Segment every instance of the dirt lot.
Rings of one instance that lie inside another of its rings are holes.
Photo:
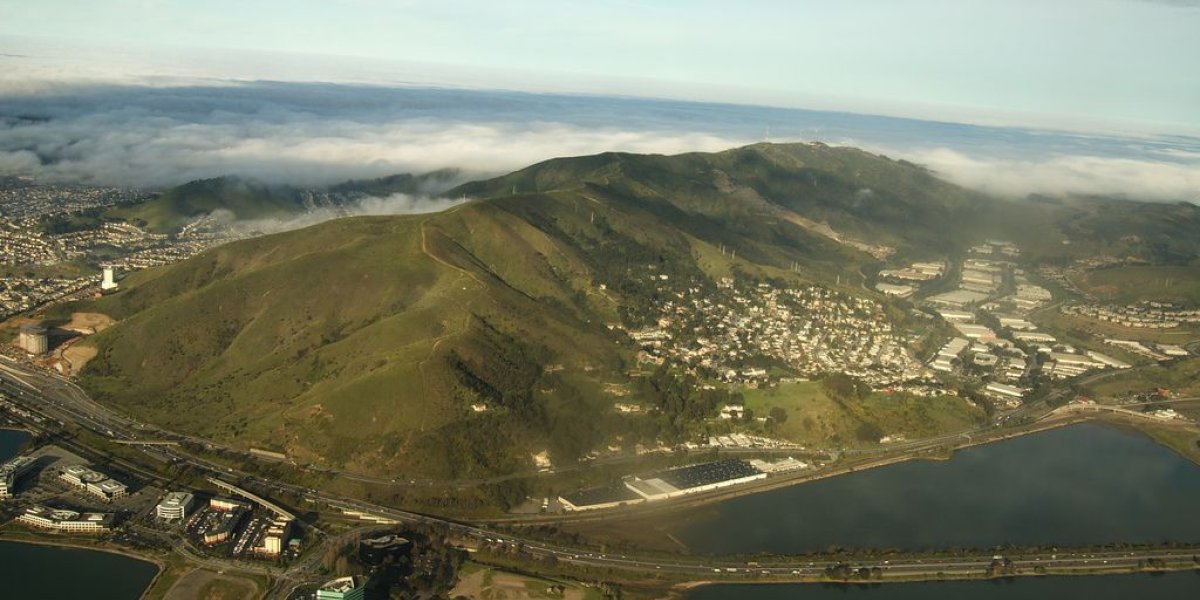
[[[255,600],[261,595],[258,585],[253,581],[248,579],[215,573],[211,571],[200,569],[195,569],[180,578],[165,596],[163,600]]]
[[[71,321],[61,326],[61,329],[72,331],[85,335],[90,335],[104,330],[116,322],[108,316],[101,313],[94,313],[76,312],[72,314]]]
[[[594,594],[589,595],[588,590],[575,586],[557,586],[552,582],[477,566],[468,567],[456,586],[450,593],[450,597],[464,597],[476,600],[583,600],[599,596]]]
[[[76,341],[62,352],[62,357],[69,368],[67,372],[73,375],[78,373],[86,363],[97,355],[97,349],[84,341]]]

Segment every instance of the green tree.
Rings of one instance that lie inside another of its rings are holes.
[[[770,419],[777,424],[781,424],[786,422],[788,417],[787,411],[783,408],[777,406],[770,409],[769,414]]]

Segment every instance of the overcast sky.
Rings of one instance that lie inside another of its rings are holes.
[[[364,58],[377,79],[435,76],[445,83],[546,91],[605,93],[830,109],[966,121],[1160,133],[1200,132],[1200,79],[1195,72],[1200,51],[1200,0],[770,0],[748,1],[680,0],[503,0],[41,0],[0,2],[0,36],[32,36],[53,43],[135,45],[127,59],[152,60],[157,48],[246,49],[273,52],[279,64],[295,59],[291,67],[316,80],[339,81],[354,62],[311,60],[312,54]],[[81,54],[76,68],[121,71],[125,64]],[[245,76],[234,55],[226,56],[208,76]],[[285,80],[290,70],[276,65],[272,73]]]

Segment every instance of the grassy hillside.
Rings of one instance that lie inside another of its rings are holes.
[[[1081,200],[1070,204],[997,202],[940,181],[922,168],[849,148],[762,144],[719,153],[658,156],[615,154],[552,160],[497,179],[463,185],[446,193],[476,200],[433,215],[341,219],[302,230],[229,244],[170,267],[139,272],[123,282],[121,291],[84,308],[116,317],[120,323],[92,338],[100,351],[83,372],[82,383],[97,397],[153,421],[236,445],[281,450],[298,459],[390,475],[466,476],[529,469],[531,454],[546,450],[561,465],[624,436],[624,443],[653,440],[679,425],[647,419],[634,424],[611,409],[620,389],[651,393],[652,386],[632,385],[634,348],[617,326],[657,291],[647,283],[649,270],[678,282],[699,282],[736,273],[858,286],[860,268],[879,263],[855,244],[891,245],[902,256],[953,253],[987,235],[1053,240],[1071,225],[1071,211],[1082,211],[1097,246],[1117,244],[1125,229]],[[809,427],[802,409],[791,422],[796,438],[853,431],[868,422],[883,432],[914,435],[976,418],[959,405],[932,412],[923,404],[871,396],[855,406],[833,406]],[[163,215],[210,209],[225,195],[205,195],[214,184],[202,182]],[[1145,204],[1135,224],[1140,230],[1183,209]],[[266,194],[243,210],[288,210],[287,198]],[[412,180],[367,185],[372,194]],[[764,406],[783,405],[785,399],[763,398]]]
[[[224,440],[281,449],[303,460],[349,465],[370,471],[390,469],[443,474],[516,469],[547,444],[546,436],[531,431],[555,415],[533,397],[551,360],[574,372],[615,372],[621,363],[601,324],[582,321],[554,287],[516,289],[500,279],[445,233],[444,227],[462,228],[465,224],[517,247],[530,232],[515,230],[485,205],[445,214],[435,221],[420,217],[341,219],[315,228],[226,246],[169,269],[139,274],[127,291],[101,300],[96,308],[122,320],[118,326],[96,338],[102,352],[87,368],[83,382],[101,398],[159,422]],[[490,411],[475,416],[469,405],[487,403]]]
[[[1200,262],[1186,265],[1156,266],[1125,266],[1091,271],[1076,282],[1082,289],[1105,301],[1124,304],[1145,300],[1175,303],[1186,306],[1200,306]]]
[[[169,232],[183,225],[190,220],[220,210],[227,210],[240,219],[281,217],[301,211],[305,208],[304,195],[301,189],[288,186],[272,186],[259,182],[233,177],[219,178],[195,181],[167,190],[155,198],[137,204],[117,207],[110,210],[106,216],[128,221],[156,232]]]
[[[817,144],[758,144],[717,153],[696,153],[671,156],[612,153],[582,157],[551,160],[494,180],[465,184],[449,193],[473,196],[500,196],[512,193],[572,190],[584,194],[590,189],[600,189],[638,200],[642,208],[666,217],[687,217],[697,230],[736,243],[740,232],[757,238],[767,234],[769,243],[789,242],[791,216],[801,216],[853,238],[944,251],[970,241],[986,206],[979,195],[941,180],[919,166],[878,156],[858,149]],[[775,226],[764,232],[764,225]]]

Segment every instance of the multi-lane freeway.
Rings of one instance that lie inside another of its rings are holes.
[[[264,480],[253,474],[184,452],[183,448],[167,444],[132,446],[154,461],[179,461],[213,477],[237,478],[263,492],[291,494],[328,509],[374,516],[380,521],[443,526],[451,535],[483,545],[520,546],[525,553],[540,558],[552,557],[559,563],[597,570],[620,572],[632,577],[667,573],[682,579],[738,581],[757,577],[783,581],[823,578],[827,568],[844,565],[841,560],[792,558],[759,563],[730,559],[704,559],[688,557],[637,556],[599,552],[520,537],[469,524],[392,508],[283,482]],[[93,401],[85,392],[66,379],[0,361],[0,390],[28,411],[61,422],[76,425],[117,443],[141,440],[184,441],[210,446],[208,441],[153,427],[121,415]],[[1060,552],[1005,556],[1013,568],[1030,572],[1040,567],[1056,571],[1136,568],[1140,561],[1156,560],[1173,567],[1193,565],[1199,548],[1192,548],[1097,552]],[[853,569],[878,567],[888,577],[984,573],[1000,558],[989,554],[864,562],[845,565]],[[201,556],[177,539],[171,546],[189,559],[227,569],[239,569],[276,576],[280,582],[273,594],[283,598],[293,586],[313,575],[320,552],[313,552],[286,570],[259,568]],[[116,459],[118,465],[150,480],[157,478],[153,470],[129,461]],[[325,544],[335,544],[351,533],[335,538],[326,538]],[[359,532],[380,527],[375,523],[354,531]],[[94,454],[103,450],[79,448]]]

